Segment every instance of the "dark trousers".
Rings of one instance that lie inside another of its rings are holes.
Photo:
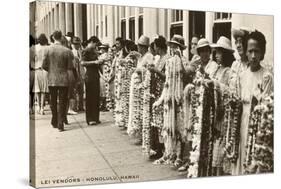
[[[53,126],[54,127],[60,129],[64,129],[64,123],[66,116],[66,110],[68,94],[68,87],[49,87],[49,91],[51,99],[51,104],[52,118],[51,123]],[[57,100],[59,100],[58,104],[57,101]]]
[[[76,100],[77,104],[76,105],[77,110],[81,111],[82,110],[84,109],[84,96],[83,98],[84,92],[84,83],[79,84],[77,85]]]

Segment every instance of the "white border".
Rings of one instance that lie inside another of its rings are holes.
[[[12,188],[16,189],[21,188],[30,188],[28,185],[28,173],[29,167],[28,146],[29,127],[28,112],[28,60],[29,56],[28,45],[29,24],[28,23],[29,14],[28,1],[15,0],[2,1],[0,14],[1,22],[1,67],[0,71],[1,83],[1,91],[0,106],[1,114],[0,118],[1,132],[0,141],[1,147],[1,160],[0,168],[1,172],[0,183],[0,189]],[[280,177],[280,151],[279,143],[281,144],[279,135],[280,131],[280,105],[280,89],[278,81],[281,81],[280,56],[280,33],[280,7],[277,0],[236,0],[232,1],[228,0],[133,0],[72,0],[67,2],[79,2],[103,4],[122,5],[164,8],[174,8],[191,10],[214,11],[222,11],[240,13],[245,13],[274,15],[275,25],[274,31],[275,35],[275,82],[275,166],[275,173],[266,175],[212,178],[170,181],[165,181],[123,184],[86,186],[84,187],[71,187],[72,189],[85,188],[114,188],[121,189],[154,187],[157,188],[175,188],[179,189],[184,188],[222,188],[226,189],[239,188],[270,188],[277,184]]]

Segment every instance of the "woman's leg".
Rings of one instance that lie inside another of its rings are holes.
[[[36,112],[39,113],[40,113],[41,108],[40,105],[40,94],[41,93],[37,92],[35,94],[35,99],[37,103],[37,107],[34,108],[36,108]]]
[[[40,100],[41,108],[40,112],[43,116],[44,115],[44,111],[45,97],[45,93],[41,93],[41,100],[40,98],[41,102]]]

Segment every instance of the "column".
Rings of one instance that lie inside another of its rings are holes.
[[[63,34],[66,34],[66,27],[65,12],[65,4],[63,3],[59,3],[59,27]]]
[[[130,9],[131,7],[126,6],[125,9],[125,13],[126,27],[126,39],[129,39],[129,19]]]
[[[114,6],[115,13],[114,16],[114,28],[115,26],[114,33],[115,31],[114,35],[114,39],[115,38],[119,37],[119,21],[120,23],[119,16],[119,7],[118,6]]]
[[[98,14],[97,12],[98,16],[98,27],[99,29],[98,34],[98,38],[101,39],[101,35],[102,31],[101,33],[102,28],[101,23],[101,12],[102,8],[101,5],[98,5]]]
[[[205,37],[211,44],[213,41],[213,35],[214,15],[216,13],[212,12],[206,12],[205,30]]]
[[[74,35],[78,37],[82,40],[83,35],[82,28],[82,5],[80,4],[74,4]]]
[[[112,6],[107,6],[107,31],[108,29],[107,33],[108,31],[107,36],[107,40],[110,45],[113,45],[114,41],[114,35],[115,31],[113,30],[115,30],[114,25],[114,15],[115,17],[114,11],[114,7]]]
[[[185,45],[188,47],[189,45],[188,46],[189,42],[189,11],[184,10],[183,13],[183,37],[185,40]],[[187,48],[186,49],[183,53],[186,57],[189,57],[189,48]]]
[[[159,35],[161,35],[165,37],[167,37],[167,10],[165,9],[159,9],[159,23],[158,25],[159,29],[158,33],[159,31]]]
[[[55,29],[54,26],[54,9],[52,9],[51,14],[51,33],[53,33]]]
[[[144,35],[150,38],[150,40],[151,42],[154,36],[158,33],[157,28],[158,25],[157,10],[156,8],[144,8],[143,18],[144,26]]]
[[[101,19],[103,23],[103,28],[102,29],[103,33],[102,31],[103,36],[102,34],[102,40],[104,41],[105,40],[107,36],[106,35],[106,26],[105,17],[107,13],[106,14],[106,9],[107,5],[102,5],[102,12]]]
[[[91,13],[90,11],[91,15],[90,13],[91,21],[91,36],[93,36],[95,32],[95,26],[94,11],[94,6],[96,5],[92,4],[91,7]]]
[[[69,32],[74,32],[73,29],[73,21],[72,23],[73,17],[73,8],[72,10],[73,4],[71,3],[65,3],[65,19],[66,29],[66,33]]]
[[[135,9],[135,41],[137,41],[139,37],[139,9],[137,6]]]
[[[95,15],[94,13],[95,17],[94,15],[95,22],[95,26],[94,24],[95,30],[95,34],[97,37],[99,33],[99,29],[97,29],[97,25],[99,24],[98,19],[98,10],[99,12],[98,6],[100,5],[95,5]]]
[[[166,10],[168,11],[167,14],[167,39],[168,41],[171,37],[169,36],[171,35],[170,32],[171,18],[172,14],[172,10],[170,9]]]
[[[87,13],[87,39],[89,39],[91,35],[91,30],[92,26],[91,23],[92,25],[91,21],[92,17],[91,19],[91,5],[89,4],[86,5]]]
[[[58,7],[59,6],[55,5],[54,10],[54,29],[57,30],[59,29],[59,16],[58,11],[59,13],[58,8]]]

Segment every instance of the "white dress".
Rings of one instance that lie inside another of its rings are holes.
[[[240,141],[238,157],[237,161],[232,173],[234,175],[239,175],[244,174],[243,162],[244,163],[245,162],[246,154],[246,149],[248,133],[249,118],[251,113],[251,101],[254,96],[257,100],[259,100],[269,94],[273,91],[273,79],[272,74],[268,72],[265,68],[261,67],[258,71],[254,72],[251,71],[249,66],[240,76],[240,81],[239,86],[241,89],[241,99],[243,103],[243,110],[241,120],[240,137]],[[264,92],[261,92],[261,88],[262,90]]]

